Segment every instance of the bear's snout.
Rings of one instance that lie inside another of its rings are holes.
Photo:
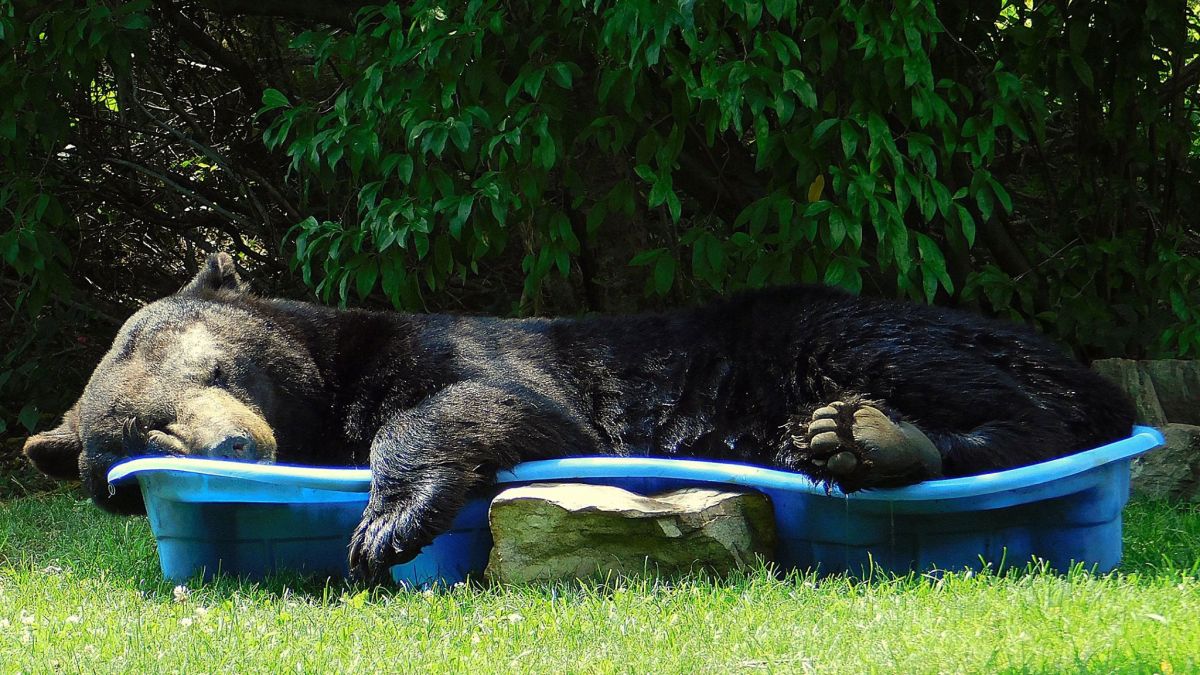
[[[236,432],[225,436],[215,443],[202,451],[203,456],[219,459],[258,459],[256,442],[250,434],[245,432]]]
[[[274,431],[260,412],[226,392],[215,388],[207,388],[199,393],[187,398],[179,407],[179,418],[167,428],[180,441],[186,455],[219,459],[231,459],[264,462],[274,462],[276,453],[276,443]]]

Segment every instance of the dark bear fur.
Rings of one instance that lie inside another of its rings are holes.
[[[1096,446],[1129,434],[1134,408],[1118,388],[1077,363],[1053,343],[1023,327],[931,307],[854,297],[825,287],[791,287],[743,293],[699,308],[659,314],[577,319],[507,319],[340,310],[304,303],[259,298],[244,291],[227,256],[219,256],[184,290],[138,311],[127,323],[62,427],[30,439],[26,452],[35,463],[61,473],[77,458],[87,489],[100,506],[125,513],[142,508],[136,488],[109,494],[104,475],[114,462],[127,455],[162,452],[331,465],[369,464],[373,474],[370,503],[350,547],[352,570],[369,577],[413,556],[447,526],[470,494],[491,484],[496,471],[527,460],[576,455],[651,455],[712,458],[778,466],[853,490],[1020,466]]]

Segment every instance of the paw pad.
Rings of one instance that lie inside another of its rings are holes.
[[[817,409],[802,430],[792,436],[793,443],[799,452],[796,468],[818,479],[833,482],[846,492],[868,487],[909,484],[940,475],[941,459],[936,447],[920,430],[908,423],[896,423],[878,408],[863,402],[850,403],[838,400]]]

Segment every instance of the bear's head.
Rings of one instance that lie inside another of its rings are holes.
[[[299,441],[291,437],[312,428],[302,422],[320,397],[321,376],[304,336],[287,326],[285,316],[272,313],[270,304],[247,293],[230,256],[223,253],[210,257],[202,271],[178,293],[143,307],[122,326],[110,349],[97,366],[77,403],[65,414],[61,426],[28,438],[23,453],[42,472],[60,479],[82,479],[86,491],[101,508],[124,514],[145,510],[136,485],[109,492],[106,473],[117,461],[137,455],[172,455],[274,462],[280,443]]]

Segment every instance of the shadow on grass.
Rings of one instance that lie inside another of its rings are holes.
[[[102,581],[112,587],[134,590],[151,602],[174,602],[177,585],[162,578],[148,521],[142,517],[120,517],[101,512],[68,487],[53,491],[0,503],[0,575],[52,574],[68,570],[74,579]],[[1200,506],[1134,501],[1125,512],[1125,556],[1121,567],[1114,574],[1129,579],[1161,580],[1197,576],[1200,571]],[[765,566],[720,578],[702,571],[675,577],[660,577],[649,570],[642,575],[606,577],[567,583],[562,582],[526,585],[553,597],[562,594],[606,595],[618,590],[653,590],[685,584],[744,586],[757,583],[833,585],[849,589],[895,585],[901,587],[938,582],[939,574],[896,575],[878,570],[865,577],[819,576],[810,572],[779,573]],[[375,600],[411,593],[412,589],[358,585],[344,580],[280,573],[256,582],[222,575],[212,580],[191,579],[184,585],[208,599],[217,601],[237,596],[266,600],[299,596],[323,603]],[[974,575],[1006,580],[1055,573],[1033,561],[1014,561],[1006,569],[990,569]],[[477,593],[506,592],[476,581],[466,587]],[[1090,572],[1082,566],[1067,573],[1069,577]],[[425,592],[446,593],[464,589],[435,588]]]

